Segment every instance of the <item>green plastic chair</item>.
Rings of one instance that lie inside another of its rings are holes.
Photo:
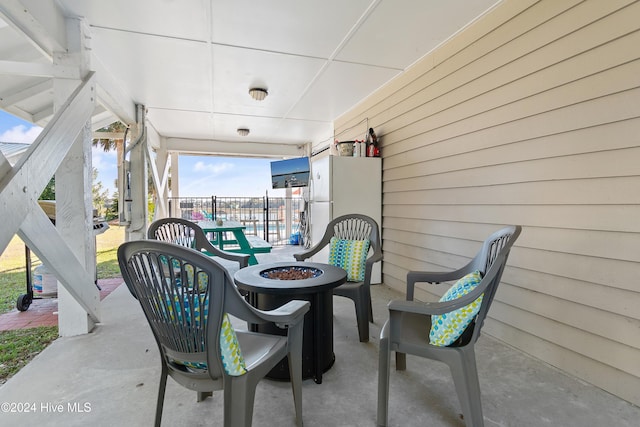
[[[406,301],[398,300],[391,301],[388,305],[390,316],[380,333],[377,426],[388,426],[390,355],[392,351],[396,351],[396,370],[406,370],[406,353],[446,363],[450,368],[466,425],[477,427],[484,426],[474,347],[500,281],[511,248],[521,231],[521,226],[509,226],[492,234],[485,241],[479,253],[466,266],[451,272],[426,272],[412,271],[407,274],[407,290]],[[430,344],[431,315],[442,315],[466,306],[483,294],[483,299],[478,313],[458,339],[448,346],[438,346]],[[475,289],[460,298],[444,302],[425,303],[413,301],[415,284],[421,282],[434,284],[455,281],[477,270],[481,272],[482,279]]]
[[[250,306],[238,292],[227,270],[213,259],[193,249],[155,240],[141,240],[122,244],[118,250],[118,260],[124,280],[130,291],[139,302],[151,328],[159,349],[161,360],[161,372],[154,425],[161,425],[166,384],[168,375],[186,388],[196,391],[199,402],[217,390],[224,390],[224,427],[251,426],[256,388],[259,381],[286,356],[289,362],[297,427],[302,425],[302,344],[304,315],[309,309],[309,302],[295,300],[271,311],[259,311]],[[225,329],[222,322],[228,319],[228,314],[252,324],[273,323],[287,331],[287,336],[262,334],[244,331],[235,331],[226,323]],[[241,356],[237,352],[236,341],[239,345]]]
[[[359,240],[369,239],[370,243],[370,249],[366,260],[364,280],[356,282],[347,282],[333,290],[333,294],[354,300],[359,337],[360,342],[369,342],[369,322],[373,322],[373,316],[370,289],[371,278],[373,265],[383,258],[380,234],[377,222],[373,219],[367,216],[359,214],[348,214],[336,218],[329,223],[321,240],[306,251],[293,255],[297,261],[304,261],[312,256],[330,244],[332,236],[340,239]]]

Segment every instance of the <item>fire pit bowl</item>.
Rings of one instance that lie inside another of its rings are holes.
[[[282,266],[280,267],[275,267],[263,270],[259,273],[261,277],[273,280],[301,280],[319,277],[324,272],[317,268],[310,267],[290,266]]]
[[[237,271],[234,276],[235,282],[239,289],[260,294],[272,294],[294,296],[310,295],[331,290],[346,281],[346,270],[331,265],[311,262],[297,262],[283,261],[269,264],[259,264],[243,268]]]

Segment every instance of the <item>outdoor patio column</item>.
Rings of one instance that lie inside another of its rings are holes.
[[[285,203],[285,233],[284,238],[287,239],[292,233],[292,199],[293,195],[292,188],[286,188]]]
[[[131,145],[127,147],[128,152],[124,154],[128,159],[127,167],[128,179],[125,179],[125,209],[129,212],[128,223],[125,230],[125,241],[140,240],[146,238],[148,209],[147,204],[148,193],[146,153],[146,135],[144,119],[144,106],[138,105],[137,119],[137,123],[131,126]]]
[[[62,238],[86,270],[90,277],[96,277],[96,258],[95,237],[93,231],[92,168],[91,140],[92,136],[90,119],[84,125],[56,173],[56,226]],[[89,73],[90,57],[87,49],[90,39],[89,30],[85,23],[77,19],[66,19],[68,51],[54,53],[53,65],[74,66],[79,68],[81,78]],[[58,306],[59,332],[61,336],[70,336],[88,333],[93,329],[94,323],[80,304],[69,292],[63,284],[59,283],[58,290]],[[54,78],[54,111],[62,108],[71,94],[80,85],[80,80],[63,78]],[[87,291],[99,298],[99,292],[94,282],[82,284],[87,287]]]
[[[167,186],[169,169],[168,156],[164,139],[159,136],[153,127],[148,127],[147,130],[148,137],[146,146],[147,158],[155,191],[155,203],[154,220],[160,218],[164,218],[168,216],[167,211],[167,197],[168,191]]]
[[[170,186],[170,195],[173,201],[172,208],[176,212],[177,203],[179,203],[178,198],[180,197],[179,190],[179,153],[174,151],[170,153],[170,175],[171,179]],[[169,212],[169,215],[175,215],[175,213]]]

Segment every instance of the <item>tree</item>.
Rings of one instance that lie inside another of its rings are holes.
[[[124,133],[128,126],[119,121],[118,121],[98,130],[97,132],[112,133],[123,134],[123,138],[94,138],[91,144],[96,147],[101,147],[106,152],[116,149],[117,153],[118,175],[120,177],[120,168],[123,161],[124,153]],[[111,219],[118,218],[119,214],[119,194],[117,190],[111,203],[105,203],[105,216],[107,220]],[[119,188],[117,178],[116,180],[116,188]]]
[[[119,218],[119,195],[117,190],[113,195],[111,200],[109,204],[105,204],[105,219],[108,221]]]
[[[92,170],[92,193],[93,207],[98,210],[98,215],[102,216],[106,201],[109,196],[109,191],[106,189],[104,189],[102,183],[97,181],[98,171],[95,167]]]
[[[123,142],[123,138],[97,138],[92,140],[92,145],[97,147],[99,146],[106,152],[112,151],[114,149],[119,149]],[[118,121],[98,130],[97,132],[112,133],[124,133],[127,127],[126,125],[119,121]]]
[[[124,139],[120,138],[94,138],[92,144],[96,147],[101,147],[106,153],[116,148],[117,152],[117,159],[119,167],[124,158],[123,146]],[[155,188],[150,170],[148,170],[147,182],[150,200],[149,204],[151,213],[155,208],[155,203],[158,197],[158,189]],[[98,130],[97,132],[123,134],[127,128],[127,126],[121,122],[118,121]],[[168,180],[168,185],[171,185],[170,176]],[[116,188],[118,184],[116,180]]]
[[[55,175],[54,175],[49,182],[43,191],[39,198],[39,200],[55,200]]]

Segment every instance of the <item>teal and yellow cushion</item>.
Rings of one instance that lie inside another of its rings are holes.
[[[483,298],[483,294],[466,306],[448,313],[440,315],[432,315],[432,323],[429,336],[430,340],[430,344],[438,346],[448,346],[455,342],[461,335],[479,311]],[[444,302],[454,300],[467,294],[477,287],[482,279],[481,271],[475,271],[458,280],[441,298],[439,302]]]
[[[223,365],[227,374],[231,376],[240,376],[246,373],[246,366],[235,331],[226,312],[224,313],[220,333],[220,338],[219,342]]]
[[[231,376],[239,376],[246,373],[246,366],[235,331],[230,321],[228,314],[224,312],[220,332],[219,345],[223,366],[226,373]],[[208,315],[208,305],[207,296],[201,301],[199,295],[192,298],[183,297],[184,305],[184,322],[188,325],[196,327],[200,327],[202,322],[206,322]],[[174,304],[168,303],[167,305],[171,319],[183,322],[183,312],[180,306],[179,296],[174,296]],[[176,360],[176,362],[192,369],[203,370],[207,370],[207,364],[205,363],[180,361]],[[190,308],[191,304],[190,301],[193,301],[193,309]]]
[[[366,260],[370,244],[370,240],[349,240],[332,237],[330,241],[329,264],[342,268],[347,271],[347,281],[354,282],[364,281],[365,273]]]
[[[194,286],[194,274],[197,280],[195,280],[196,288],[199,292],[207,288],[208,284],[208,276],[205,272],[201,271],[196,272],[194,268],[191,264],[183,264],[185,274],[181,276],[181,263],[176,259],[172,259],[172,263],[175,276],[175,280],[176,286],[180,287],[183,286],[182,282],[183,276],[186,280],[185,285],[193,290]],[[161,260],[164,266],[168,267],[168,263],[165,257]],[[167,278],[167,282],[171,279]]]

